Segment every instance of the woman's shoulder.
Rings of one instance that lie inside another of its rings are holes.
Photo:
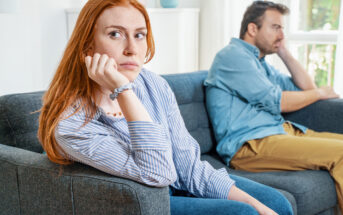
[[[146,68],[142,68],[141,73],[141,75],[145,78],[160,80],[164,80],[161,76],[153,72]]]
[[[159,75],[153,72],[152,72],[145,68],[142,68],[142,70],[140,74],[145,83],[147,83],[154,86],[154,87],[161,88],[165,89],[169,87],[169,86],[166,80]]]

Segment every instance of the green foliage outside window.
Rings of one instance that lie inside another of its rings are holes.
[[[300,6],[301,11],[307,11],[307,14],[301,13],[300,21],[303,20],[299,25],[300,30],[310,31],[315,30],[323,30],[327,31],[334,30],[338,30],[339,20],[340,6],[341,0],[300,0],[301,8]],[[334,62],[336,50],[336,45],[326,44],[308,44],[298,47],[298,52],[300,57],[300,61],[307,65],[307,69],[310,73],[314,73],[315,79],[317,86],[333,85],[334,70],[335,62]]]
[[[302,65],[307,65],[307,69],[314,78],[315,82],[317,86],[325,86],[329,85],[333,86],[334,79],[334,75],[335,61],[334,62],[336,51],[336,45],[326,44],[307,44],[305,45],[298,46],[298,53],[303,53],[303,55],[299,55],[300,59],[299,60],[304,64]]]
[[[307,15],[308,13],[307,24],[307,31],[314,30],[337,30],[338,28],[339,21],[340,5],[340,0],[307,0],[308,2],[308,10]]]

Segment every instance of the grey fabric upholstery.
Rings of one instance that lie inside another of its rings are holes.
[[[163,188],[156,188],[150,187],[125,179],[112,176],[87,166],[80,164],[76,164],[61,168],[61,166],[53,163],[48,160],[46,155],[2,144],[0,144],[0,185],[1,183],[0,196],[1,201],[0,208],[0,214],[77,214],[81,215],[88,214],[147,214],[151,215],[160,214],[169,214],[170,209],[169,204],[169,190],[167,187]]]
[[[200,72],[185,74],[174,74],[164,76],[174,92],[187,128],[195,139],[200,143],[202,154],[202,159],[207,161],[218,169],[224,167],[228,169],[229,173],[245,177],[276,188],[282,191],[291,203],[295,212],[301,215],[314,214],[332,214],[337,203],[336,193],[334,183],[327,171],[293,171],[254,173],[234,170],[226,167],[215,151],[215,141],[210,123],[209,122],[205,105],[205,90],[202,83],[207,76],[207,71],[198,71]],[[343,118],[343,99],[330,100],[318,102],[300,111],[285,115],[285,118],[305,125],[319,131],[327,131],[343,133],[343,124],[341,123]]]
[[[44,92],[34,92],[30,93],[16,94],[5,96],[0,97],[0,143],[3,144],[12,146],[37,152],[43,152],[42,148],[38,141],[37,135],[38,123],[38,119],[39,113],[37,112],[41,107],[41,98]]]
[[[169,187],[159,188],[150,187],[125,179],[112,176],[87,166],[77,163],[63,168],[49,161],[45,154],[41,154],[43,150],[37,139],[38,119],[39,113],[35,112],[40,109],[43,92],[33,92],[20,94],[8,95],[0,97],[0,200],[0,214],[71,214],[75,215],[94,214],[140,214],[145,215],[170,214],[169,197]]]
[[[304,108],[296,112],[288,113],[290,114],[284,114],[284,117],[289,120],[300,123],[316,131],[328,131],[336,133],[343,133],[343,127],[342,122],[343,118],[343,108],[342,99],[333,99],[331,100],[319,101],[314,104]]]
[[[8,95],[0,97],[0,214],[124,214],[170,214],[169,197],[169,188],[153,188],[125,179],[109,175],[87,166],[76,163],[63,168],[49,161],[45,155],[41,154],[43,150],[37,139],[38,113],[34,112],[40,109],[42,92],[27,93]],[[326,171],[271,172],[261,173],[252,173],[232,170],[228,168],[229,173],[246,177],[279,189],[290,201],[296,213],[301,215],[314,214],[328,215],[333,213],[337,201],[333,181]],[[206,160],[216,168],[226,167],[215,152],[215,141],[205,106],[203,82],[207,74],[207,70],[193,73],[162,76],[167,80],[174,92],[186,125],[192,136],[200,143],[202,154],[202,159]],[[343,133],[343,126],[341,122],[343,118],[343,100],[333,100],[331,101],[319,102],[301,111],[290,114],[285,117],[319,130],[335,131]]]

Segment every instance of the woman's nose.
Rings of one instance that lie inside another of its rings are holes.
[[[137,50],[136,42],[135,40],[131,38],[127,38],[126,41],[126,45],[124,51],[124,55],[130,56],[131,55],[135,55],[137,51],[136,48]]]

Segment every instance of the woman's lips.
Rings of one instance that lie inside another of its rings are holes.
[[[124,62],[126,63],[119,64],[120,68],[123,70],[136,70],[138,68],[138,64],[137,64],[134,62]]]

